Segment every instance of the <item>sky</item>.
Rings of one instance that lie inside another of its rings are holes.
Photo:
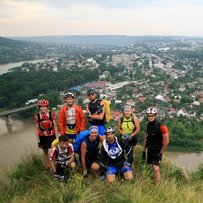
[[[0,0],[0,36],[6,37],[13,36],[40,36],[63,35],[119,35],[138,36],[142,35],[181,36],[203,36],[203,0]]]

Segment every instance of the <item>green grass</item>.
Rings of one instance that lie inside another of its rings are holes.
[[[107,202],[116,203],[164,203],[199,203],[203,201],[203,164],[196,173],[186,174],[176,167],[171,165],[168,161],[164,159],[161,167],[162,177],[162,182],[159,186],[155,186],[154,183],[151,166],[144,164],[141,158],[141,149],[137,147],[136,155],[137,157],[134,169],[135,179],[131,183],[124,180],[118,180],[116,183],[109,185],[104,182],[99,181],[98,178],[90,177],[87,179],[83,179],[81,175],[77,172],[75,172],[66,184],[53,179],[49,171],[45,170],[40,157],[36,155],[33,155],[25,160],[12,171],[7,174],[7,178],[1,181],[0,188],[0,202],[25,203],[33,203],[37,202],[42,203],[58,202],[60,203],[64,202],[81,203],[109,203]]]

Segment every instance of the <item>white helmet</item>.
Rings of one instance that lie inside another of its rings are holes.
[[[110,126],[105,129],[105,134],[110,133],[114,133],[115,132],[115,128],[114,128]]]
[[[156,115],[157,113],[157,109],[154,107],[148,107],[146,111],[146,114],[152,114]]]

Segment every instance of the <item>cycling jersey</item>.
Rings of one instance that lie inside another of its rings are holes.
[[[59,115],[59,122],[60,134],[64,135],[67,134],[76,134],[76,135],[80,132],[84,130],[85,130],[86,126],[86,121],[85,116],[80,106],[76,105],[73,105],[73,106],[69,112],[67,105],[64,105],[61,109]]]
[[[101,160],[101,174],[104,174],[106,168],[111,167],[109,166],[119,167],[123,166],[125,161],[132,163],[133,161],[133,153],[129,144],[127,141],[115,137],[115,140],[113,144],[108,143],[106,139],[104,140],[102,145],[100,158]]]
[[[53,121],[57,120],[56,119],[54,112],[49,112],[49,111],[47,112],[42,114],[40,111],[39,113],[34,115],[34,123],[37,124],[38,124],[39,128],[39,136],[50,136],[55,135],[55,131]]]
[[[164,125],[160,123],[155,120],[156,121],[150,122],[147,124],[147,141],[146,143],[148,148],[158,150],[160,150],[162,147],[163,138],[163,134],[167,133],[168,132],[169,134],[168,128]]]
[[[97,101],[93,103],[91,102],[89,103],[89,107],[88,105],[90,111],[92,115],[96,113],[97,112],[98,114],[102,112],[102,106],[100,104],[101,102],[102,101],[97,99]],[[100,125],[104,125],[106,123],[105,119],[105,115],[102,120],[98,120],[94,119],[94,120],[88,122],[92,125],[98,125],[96,126]]]
[[[53,148],[51,153],[50,160],[56,160],[56,163],[63,163],[69,160],[74,153],[73,145],[70,142],[67,147],[65,149],[61,149],[59,144],[58,144]]]

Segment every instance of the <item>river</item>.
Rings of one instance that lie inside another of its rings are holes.
[[[4,73],[6,73],[10,70],[9,69],[16,67],[18,67],[22,66],[23,63],[36,63],[40,62],[49,61],[53,59],[37,59],[35,60],[23,61],[11,63],[5,64],[1,64],[0,67],[0,75]]]
[[[1,119],[0,120],[0,172],[15,166],[16,164],[28,155],[34,153],[41,154],[41,150],[38,149],[34,130],[34,124],[30,122],[15,120],[13,120],[13,133],[8,135],[7,130],[5,123],[5,120]]]
[[[166,156],[169,161],[173,164],[177,166],[182,168],[184,171],[188,171],[189,172],[197,170],[199,165],[202,163],[203,163],[203,152],[198,153],[174,152],[166,152]]]

